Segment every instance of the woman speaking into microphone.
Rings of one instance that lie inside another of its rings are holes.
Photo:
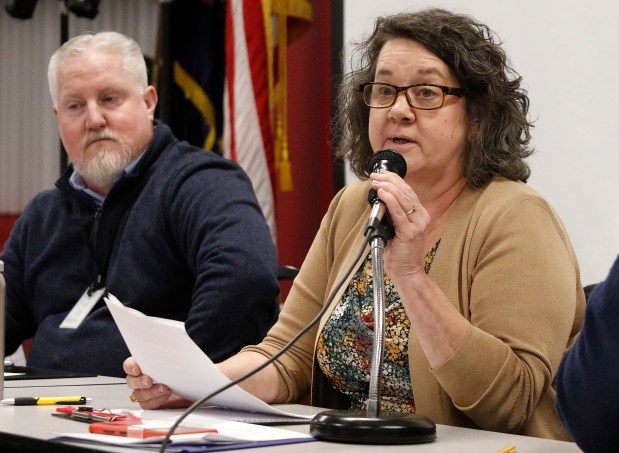
[[[335,196],[289,294],[279,318],[262,343],[247,348],[217,366],[234,381],[276,353],[317,315],[340,280],[345,279],[319,323],[274,362],[239,385],[268,403],[297,402],[310,392],[314,406],[333,408],[366,408],[373,337],[372,268],[368,246],[359,262],[353,262],[366,240],[364,233],[370,213],[368,191],[374,188],[396,233],[385,248],[385,356],[380,386],[382,408],[389,411],[415,413],[444,424],[558,439],[569,439],[556,414],[553,383],[560,359],[580,328],[585,303],[577,262],[563,225],[548,202],[526,183],[531,171],[524,160],[531,154],[527,96],[492,30],[472,18],[437,9],[379,17],[370,36],[356,47],[354,66],[341,85],[336,130],[340,155],[347,157],[360,180],[349,184]],[[133,395],[144,408],[177,407],[189,404],[171,393],[167,386],[142,375],[138,364],[129,357],[124,366]],[[403,156],[407,170],[402,177],[389,170],[372,171],[367,165],[374,152],[390,148]]]

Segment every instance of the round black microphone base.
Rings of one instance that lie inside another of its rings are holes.
[[[310,424],[310,434],[321,440],[347,443],[364,444],[415,444],[433,442],[436,438],[436,425],[430,419],[413,414],[407,414],[391,412],[382,412],[379,417],[369,417],[366,411],[353,411],[331,410],[315,415]]]

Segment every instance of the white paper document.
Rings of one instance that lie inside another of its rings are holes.
[[[188,335],[182,322],[160,318],[147,316],[136,310],[124,306],[112,294],[104,299],[132,355],[139,364],[144,373],[152,377],[155,382],[167,384],[175,394],[192,401],[196,401],[229,383],[229,379],[221,372]],[[302,415],[281,411],[260,400],[236,385],[209,400],[207,404],[236,410],[309,419],[312,415]]]

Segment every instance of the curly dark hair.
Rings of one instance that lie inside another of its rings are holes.
[[[530,174],[530,167],[523,161],[534,152],[529,146],[532,123],[528,118],[529,100],[525,90],[520,87],[521,78],[510,65],[498,39],[492,30],[469,16],[457,14],[441,9],[429,9],[411,13],[403,13],[378,18],[375,23],[374,32],[363,42],[357,43],[351,58],[353,70],[345,76],[339,89],[338,100],[339,109],[334,121],[334,133],[339,141],[336,145],[336,155],[348,157],[353,171],[358,177],[368,178],[368,161],[373,153],[368,134],[369,108],[361,101],[358,90],[359,84],[374,81],[377,59],[384,44],[391,39],[402,38],[416,41],[438,56],[451,70],[465,90],[468,135],[464,158],[463,174],[469,184],[476,188],[482,187],[495,175],[526,182]]]

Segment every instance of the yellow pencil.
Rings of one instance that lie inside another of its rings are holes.
[[[516,446],[512,444],[513,445],[509,445],[497,451],[496,453],[516,453]]]

